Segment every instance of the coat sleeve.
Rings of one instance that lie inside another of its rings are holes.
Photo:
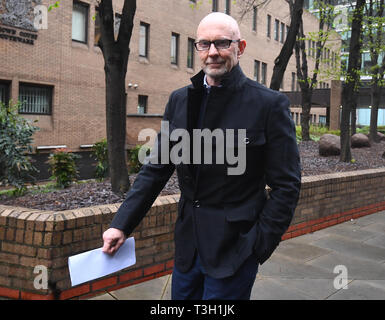
[[[169,160],[168,163],[161,163],[161,153],[166,151],[169,156],[169,150],[162,150],[161,142],[169,138],[169,132],[161,130],[158,134],[150,155],[145,159],[145,163],[142,167],[136,178],[123,203],[119,208],[110,225],[110,227],[122,230],[126,236],[130,235],[138,224],[139,224],[149,210],[159,194],[162,190],[174,171],[175,167]],[[171,116],[172,94],[166,106],[165,112],[163,117],[163,121],[169,121]]]
[[[279,94],[277,99],[271,105],[268,111],[265,130],[267,143],[265,151],[265,177],[267,185],[271,188],[268,199],[260,215],[257,225],[257,238],[254,249],[260,264],[264,263],[271,255],[278,245],[282,236],[290,225],[299,197],[301,182],[301,170],[299,153],[296,140],[295,125],[290,115],[289,106],[289,100],[283,94]]]

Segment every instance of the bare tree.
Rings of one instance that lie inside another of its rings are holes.
[[[291,21],[287,36],[283,46],[277,58],[275,59],[274,64],[273,72],[270,84],[271,89],[279,91],[284,74],[288,63],[292,55],[294,46],[296,42],[297,36],[302,19],[303,7],[303,0],[286,0],[290,7],[290,11]]]
[[[124,2],[118,36],[116,40],[114,34],[114,14],[112,0],[100,0],[98,13],[100,20],[100,27],[101,35],[98,44],[103,53],[106,87],[106,116],[107,138],[109,165],[112,191],[119,194],[126,192],[130,186],[129,177],[126,162],[125,138],[126,136],[126,104],[125,81],[127,70],[127,65],[130,51],[129,46],[132,33],[134,17],[136,9],[136,0],[125,0]]]
[[[378,110],[380,104],[382,87],[385,85],[383,80],[385,71],[385,57],[383,57],[381,65],[378,62],[381,52],[383,55],[385,42],[383,30],[384,18],[384,0],[371,0],[366,4],[364,21],[365,23],[364,33],[365,39],[364,44],[367,50],[369,49],[371,59],[370,64],[369,74],[371,77],[371,94],[372,98],[370,124],[370,133],[369,137],[371,142],[380,142],[379,136],[377,134]]]
[[[351,111],[357,99],[357,89],[360,78],[360,72],[361,40],[363,13],[365,4],[365,0],[357,0],[353,15],[350,44],[349,49],[349,57],[347,75],[343,86],[342,97],[341,135],[341,146],[340,161],[345,162],[350,162],[352,158],[351,155],[350,143],[351,139],[350,127],[351,117]]]
[[[318,1],[319,17],[319,25],[318,32],[312,35],[309,32],[310,41],[316,41],[315,52],[311,52],[312,48],[308,48],[309,53],[315,54],[315,64],[312,76],[310,77],[305,43],[306,39],[303,28],[303,21],[301,16],[300,23],[300,27],[297,41],[295,47],[297,74],[301,90],[301,101],[302,111],[301,122],[302,140],[310,140],[310,135],[309,131],[310,127],[310,115],[313,91],[317,84],[317,78],[320,72],[320,65],[322,58],[322,54],[324,50],[326,43],[329,39],[332,22],[335,16],[334,9],[330,1]]]

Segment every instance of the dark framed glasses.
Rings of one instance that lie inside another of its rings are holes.
[[[236,40],[224,39],[219,39],[217,40],[211,41],[205,40],[201,40],[194,43],[195,47],[197,51],[206,51],[210,49],[212,43],[215,47],[218,50],[224,49],[228,49],[230,47],[231,43],[236,43],[240,41],[240,39]]]

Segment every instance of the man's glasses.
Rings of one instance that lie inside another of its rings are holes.
[[[219,39],[219,40],[210,41],[206,40],[202,40],[194,43],[195,47],[197,51],[206,51],[210,49],[212,43],[215,47],[218,50],[224,49],[228,49],[230,47],[231,43],[235,43],[240,41],[240,39],[236,40],[223,39]]]

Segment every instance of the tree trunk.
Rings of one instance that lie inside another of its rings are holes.
[[[354,104],[357,99],[356,92],[356,86],[358,86],[360,65],[359,66],[361,52],[360,54],[361,45],[360,41],[362,29],[363,11],[365,0],[357,0],[355,9],[353,15],[353,19],[351,33],[348,68],[346,79],[343,89],[342,96],[342,102],[341,132],[341,148],[340,161],[346,162],[350,162],[352,158],[351,156],[350,141],[350,126],[351,114]]]
[[[381,87],[376,84],[378,83],[374,83],[372,86],[372,97],[373,97],[372,101],[373,101],[371,109],[370,126],[370,132],[369,137],[371,144],[372,142],[379,143],[380,139],[377,133],[378,129],[377,130],[378,116],[378,110],[380,102],[381,96]]]
[[[112,0],[100,0],[99,14],[101,23],[101,36],[99,44],[103,53],[105,63],[106,93],[106,116],[107,138],[109,165],[112,191],[117,194],[121,194],[127,191],[130,186],[128,171],[127,167],[125,142],[126,134],[126,105],[125,80],[127,69],[128,58],[130,53],[129,44],[132,33],[133,25],[133,21],[136,9],[136,0],[125,0],[119,30],[118,39],[115,41],[114,28],[114,15],[112,5]]]
[[[356,112],[357,108],[357,100],[356,98],[352,106],[351,115],[351,135],[352,135],[356,134],[356,130],[357,116]]]
[[[302,112],[301,120],[302,140],[305,141],[310,141],[310,117],[311,105],[312,89],[310,88],[305,89],[307,90],[302,90],[301,96]]]
[[[291,21],[288,33],[285,41],[280,53],[273,63],[275,63],[271,80],[270,84],[270,88],[274,90],[279,91],[282,80],[288,63],[291,57],[296,40],[298,32],[303,11],[303,0],[295,0],[294,3],[291,0],[289,4],[290,8]]]

